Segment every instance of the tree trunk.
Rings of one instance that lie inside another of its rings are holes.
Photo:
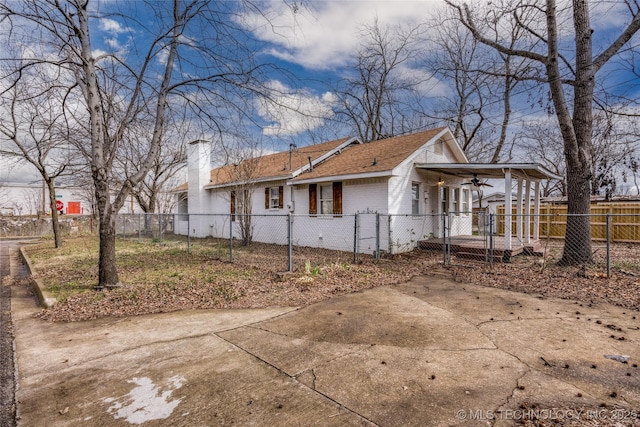
[[[62,245],[62,241],[60,233],[59,221],[59,217],[58,212],[56,207],[55,188],[54,184],[53,179],[45,179],[48,188],[49,194],[49,199],[51,207],[52,228],[54,236],[54,242],[55,248],[60,248]],[[43,205],[43,210],[45,208]]]
[[[99,228],[100,239],[99,240],[99,274],[97,290],[105,288],[112,288],[120,286],[118,274],[116,266],[116,254],[115,247],[116,233],[114,220],[111,218],[101,218]]]
[[[591,244],[590,211],[591,156],[592,146],[592,133],[593,121],[592,108],[595,74],[592,56],[592,33],[587,2],[579,1],[574,1],[574,19],[576,47],[576,76],[574,88],[574,107],[572,120],[573,128],[573,138],[569,139],[565,138],[565,151],[567,175],[568,216],[563,255],[558,264],[562,265],[578,265],[592,261]]]
[[[115,244],[116,236],[115,221],[116,215],[114,214],[109,195],[109,186],[107,181],[98,179],[94,174],[96,201],[98,207],[99,223],[99,240],[98,283],[95,289],[100,290],[107,288],[112,288],[120,286],[118,273],[116,266],[116,257]]]

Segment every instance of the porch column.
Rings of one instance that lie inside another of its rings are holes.
[[[535,180],[534,189],[534,216],[533,239],[538,241],[539,237],[540,212],[540,182]]]
[[[525,230],[524,239],[524,243],[530,243],[531,239],[531,193],[530,195],[531,187],[531,181],[527,179],[525,182],[525,202],[524,225]]]
[[[505,171],[505,216],[504,220],[505,226],[505,245],[504,250],[511,250],[512,247],[511,242],[512,231],[511,229],[512,225],[511,221],[512,217],[512,213],[511,186],[512,186],[511,173],[510,169]]]
[[[523,214],[522,210],[523,204],[523,179],[520,177],[518,177],[517,182],[517,194],[516,217],[516,237],[519,244],[523,241]]]

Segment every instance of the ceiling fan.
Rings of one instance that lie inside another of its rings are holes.
[[[477,177],[477,174],[473,174],[473,178],[468,182],[467,183],[463,183],[463,185],[471,185],[475,187],[487,186],[488,187],[493,187],[493,185],[483,182]]]

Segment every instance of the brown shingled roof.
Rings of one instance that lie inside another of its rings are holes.
[[[221,185],[232,184],[244,180],[267,180],[270,178],[276,179],[278,178],[287,179],[291,178],[291,173],[308,164],[308,157],[311,156],[312,160],[315,160],[348,141],[353,137],[348,137],[318,144],[311,145],[304,147],[296,148],[292,153],[291,159],[292,167],[289,169],[289,150],[266,155],[242,161],[239,165],[227,165],[211,170],[210,179],[210,185]],[[184,183],[170,191],[174,192],[186,192],[188,189],[188,183]]]
[[[307,171],[293,180],[298,181],[325,177],[390,171],[401,163],[413,153],[445,128],[438,128],[408,135],[388,138],[359,145],[353,145],[347,148],[340,154],[333,156],[328,160],[314,166],[313,171]]]
[[[363,144],[352,144],[344,149],[342,153],[336,154],[318,164],[314,165],[313,171],[308,171],[298,176],[294,181],[344,175],[361,174],[390,171],[445,128],[442,127],[412,134],[388,138]],[[289,170],[289,150],[245,160],[238,165],[227,165],[211,170],[211,186],[222,186],[246,180],[291,179],[291,173],[308,164],[308,156],[315,160],[352,138],[343,138],[336,140],[295,149],[292,154],[292,166]],[[172,191],[178,192],[187,190],[189,184],[185,183]]]
[[[289,167],[290,154],[288,150],[245,160],[236,166],[232,164],[213,169],[211,172],[211,181],[210,185],[222,185],[229,184],[245,180],[263,180],[271,178],[275,179],[278,178],[286,179],[290,178],[292,172],[308,164],[308,158],[310,155],[313,161],[352,138],[343,138],[337,140],[298,148],[293,151],[291,157],[292,168]]]

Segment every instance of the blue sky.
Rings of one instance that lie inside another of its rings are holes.
[[[259,62],[275,64],[287,70],[298,78],[294,81],[287,81],[275,75],[269,84],[291,94],[280,99],[283,104],[292,103],[315,116],[316,120],[309,120],[288,110],[270,111],[256,101],[258,118],[263,125],[264,148],[269,151],[286,149],[290,141],[305,142],[305,130],[310,128],[319,129],[327,125],[327,119],[332,116],[332,103],[335,98],[328,83],[337,81],[347,73],[358,45],[358,30],[363,25],[372,23],[376,17],[382,25],[414,25],[425,22],[437,15],[444,6],[442,0],[384,1],[354,0],[350,1],[315,0],[311,1],[273,0],[260,3],[262,12],[245,12],[230,19],[245,31],[243,37],[257,49]],[[94,49],[131,55],[131,50],[144,43],[136,43],[135,37],[142,32],[134,27],[132,21],[125,21],[116,16],[109,16],[100,20],[93,29]],[[610,42],[617,29],[630,19],[623,8],[613,2],[601,2],[592,10],[595,49]],[[639,77],[619,72],[618,64],[612,64],[598,76],[601,83],[625,93],[631,98],[639,99],[640,91]],[[534,119],[543,118],[547,115],[543,108],[534,109],[521,103],[514,114]],[[95,6],[101,13],[123,8],[125,4],[118,0],[100,0]],[[448,88],[433,78],[425,97],[434,99]],[[569,40],[573,30],[570,20],[561,30],[565,40]],[[159,17],[139,15],[140,24],[152,25],[153,20]],[[223,4],[229,8],[236,8],[240,3],[230,1]],[[417,65],[411,72],[426,72]],[[423,48],[427,53],[432,47],[425,43]],[[633,42],[638,45],[638,34]],[[628,61],[638,60],[627,56]],[[432,26],[428,31],[438,31]]]

